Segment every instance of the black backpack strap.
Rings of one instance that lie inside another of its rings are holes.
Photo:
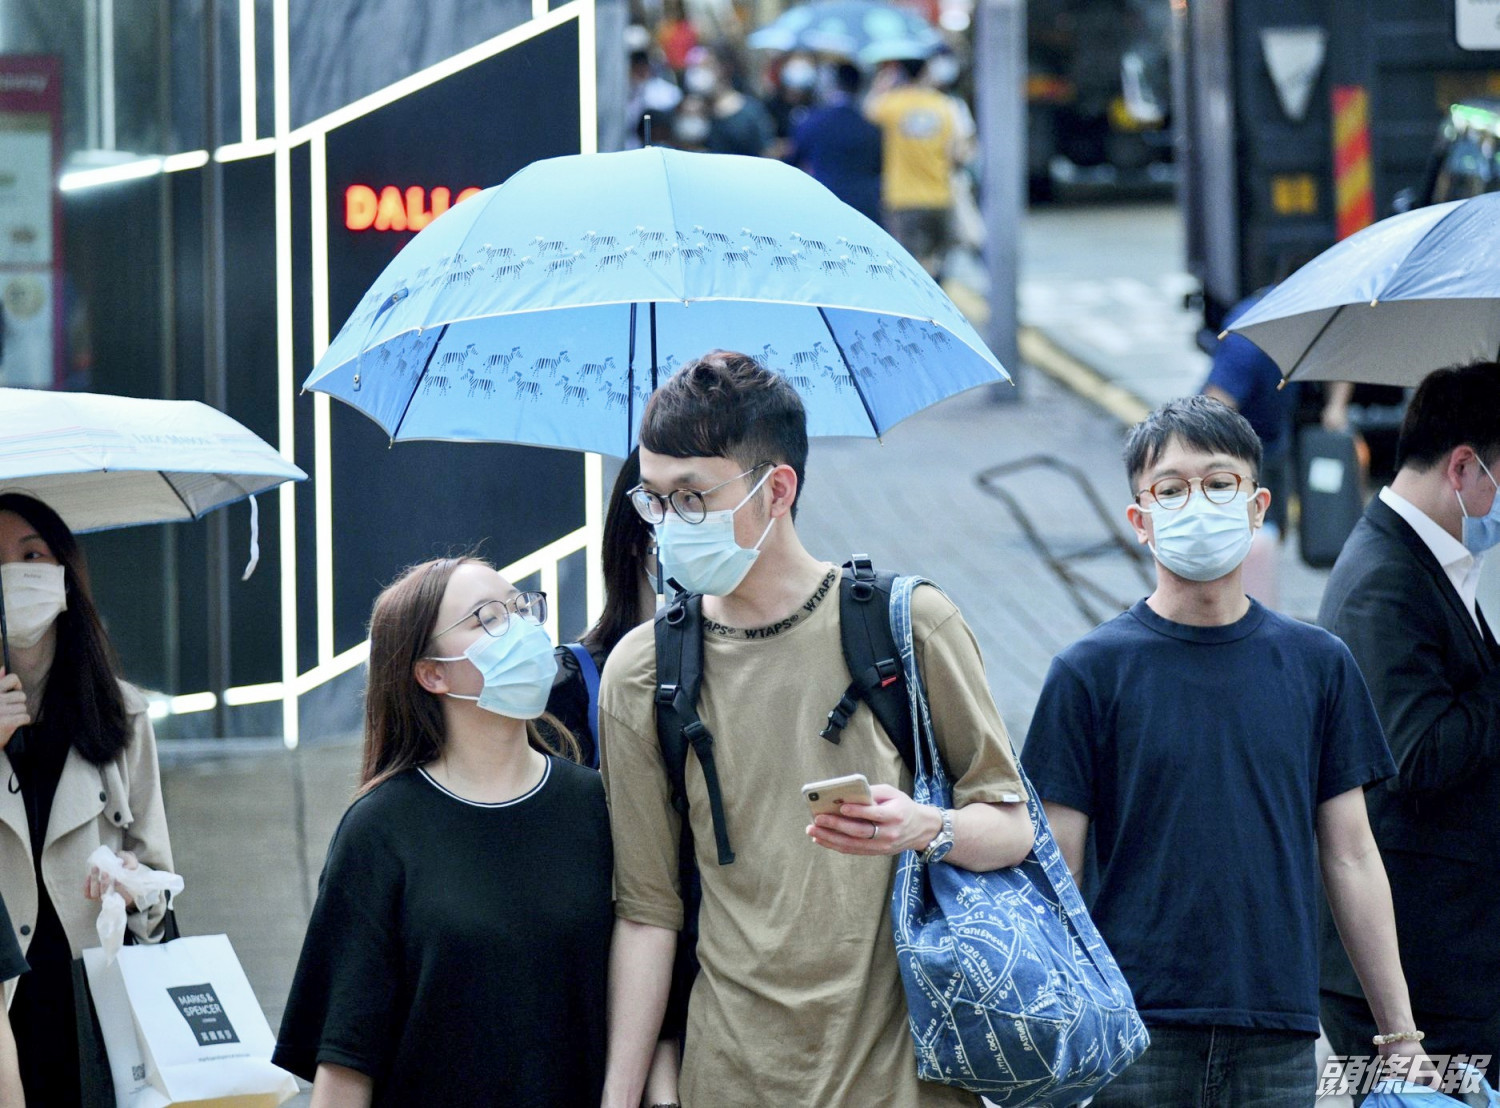
[[[703,679],[703,625],[701,596],[682,594],[656,616],[657,680],[655,702],[657,730],[673,804],[687,830],[688,804],[685,783],[686,756],[690,746],[699,759],[709,800],[720,866],[734,862],[713,751],[714,738],[695,711]],[[683,837],[690,849],[690,839]]]
[[[861,700],[867,703],[909,770],[914,766],[914,733],[909,697],[889,617],[890,593],[896,574],[876,571],[868,555],[857,555],[843,567],[839,591],[841,639],[845,660],[853,681],[829,715],[822,737],[836,744]]]

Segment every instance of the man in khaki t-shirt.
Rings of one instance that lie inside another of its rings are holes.
[[[657,529],[664,575],[705,596],[703,684],[697,710],[711,733],[734,863],[719,866],[704,779],[695,755],[686,760],[686,789],[702,892],[697,949],[702,968],[691,993],[681,1087],[687,1108],[977,1105],[972,1093],[919,1082],[890,925],[889,900],[897,855],[927,848],[943,827],[943,812],[910,800],[911,774],[865,704],[858,708],[837,746],[819,737],[829,711],[850,684],[840,640],[837,569],[810,556],[798,541],[791,515],[806,458],[805,414],[791,386],[744,355],[715,352],[681,370],[648,402],[641,434],[642,486],[632,498]],[[679,826],[655,733],[655,634],[648,624],[622,639],[605,668],[600,708],[603,760],[616,852],[616,929],[612,954],[609,1064],[604,1104],[635,1108],[661,1019],[683,907],[678,888]],[[978,646],[953,604],[935,588],[914,594],[914,634],[944,761],[955,781],[954,846],[942,863],[990,871],[1025,859],[1033,834],[1010,744],[985,682]],[[849,773],[865,773],[877,803],[810,823],[801,785]]]

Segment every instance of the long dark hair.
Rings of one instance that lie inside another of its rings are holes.
[[[624,635],[644,620],[639,608],[641,574],[646,564],[652,537],[651,527],[634,509],[627,494],[640,482],[639,450],[635,449],[625,460],[613,488],[604,523],[601,558],[605,596],[603,610],[598,620],[581,638],[582,644],[608,655]]]
[[[430,560],[410,567],[376,598],[371,617],[363,760],[359,796],[408,769],[431,762],[440,755],[447,740],[440,697],[422,688],[415,678],[415,665],[430,653],[431,638],[445,592],[454,571],[464,563],[489,564],[481,559],[467,555]],[[526,723],[530,744],[540,751],[579,761],[578,743],[566,726],[548,714],[543,715],[549,735],[556,737],[553,745],[533,720]]]
[[[66,608],[56,620],[56,650],[47,679],[39,716],[50,731],[67,740],[90,763],[101,766],[116,757],[127,745],[132,735],[118,676],[118,663],[93,601],[85,556],[73,533],[52,508],[34,497],[18,493],[0,494],[0,511],[11,511],[26,521],[44,541],[64,569]]]

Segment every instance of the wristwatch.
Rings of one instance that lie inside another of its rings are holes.
[[[954,812],[950,809],[945,809],[941,812],[942,823],[939,831],[922,853],[923,864],[929,864],[942,860],[951,850],[954,844]]]

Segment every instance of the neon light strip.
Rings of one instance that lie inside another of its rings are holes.
[[[210,157],[206,150],[193,151],[170,155],[162,159],[161,168],[162,172],[175,172],[200,168],[208,164]]]
[[[276,153],[283,146],[274,137],[238,143],[227,144],[216,149],[213,156],[215,161],[222,163],[254,157],[258,157]]]
[[[153,157],[135,160],[119,164],[92,169],[76,170],[63,173],[59,178],[58,186],[61,191],[70,192],[97,186],[154,176],[161,172],[162,158]]]
[[[334,577],[332,501],[331,397],[317,392],[313,397],[315,553],[316,574],[317,656],[319,664],[329,662],[335,654],[334,612]],[[318,134],[310,139],[310,196],[312,335],[314,365],[328,348],[330,337],[329,304],[328,213],[326,135]]]
[[[255,0],[239,0],[239,70],[241,133],[242,141],[248,143],[255,140],[257,120],[257,87],[255,13]]]
[[[273,69],[276,232],[278,428],[280,450],[287,459],[295,460],[295,406],[296,392],[293,324],[292,215],[290,164],[290,83],[289,0],[273,0]],[[283,743],[291,750],[299,744],[300,730],[296,681],[298,673],[297,562],[295,483],[289,482],[280,486],[280,533],[281,635]]]

